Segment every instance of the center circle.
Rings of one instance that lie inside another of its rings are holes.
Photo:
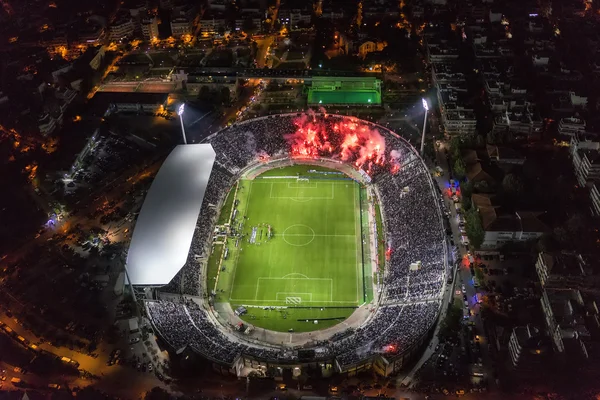
[[[282,237],[285,242],[290,245],[299,247],[309,245],[315,238],[315,234],[314,230],[310,227],[306,225],[302,224],[294,224],[285,229],[283,233]]]

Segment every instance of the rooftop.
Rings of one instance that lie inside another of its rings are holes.
[[[166,159],[157,174],[147,194],[135,225],[126,262],[127,278],[132,285],[155,286],[168,284],[186,262],[202,204],[216,155],[210,144],[178,145]]]

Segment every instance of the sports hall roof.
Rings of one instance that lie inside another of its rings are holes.
[[[160,168],[147,194],[137,219],[129,249],[126,266],[128,281],[137,286],[158,286],[168,284],[186,262],[208,182],[216,155],[210,144],[178,145],[169,155]]]

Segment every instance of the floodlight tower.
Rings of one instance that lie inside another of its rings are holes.
[[[185,103],[182,103],[179,107],[177,112],[179,116],[181,125],[183,140],[184,144],[187,144],[187,142],[185,130],[183,120],[183,116],[185,108]]]
[[[422,99],[422,105],[425,111],[424,118],[423,128],[421,141],[420,152],[421,157],[423,157],[424,149],[425,134],[426,130],[427,119],[427,115],[429,110],[429,106],[427,100],[423,98]]]

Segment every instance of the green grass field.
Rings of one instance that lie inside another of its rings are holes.
[[[233,309],[244,304],[249,312],[242,317],[250,324],[278,331],[312,331],[333,325],[348,317],[366,299],[363,283],[362,233],[360,215],[360,186],[352,180],[327,179],[328,175],[306,173],[315,167],[295,166],[269,171],[253,180],[240,180],[236,197],[238,214],[233,227],[243,223],[243,239],[229,238],[226,244],[229,250],[227,259],[222,261],[217,287],[217,302],[230,302]],[[209,261],[209,286],[214,284],[215,257],[222,252],[217,247]],[[288,177],[300,174],[309,177],[308,181]],[[285,307],[277,310],[264,310],[265,306]]]

